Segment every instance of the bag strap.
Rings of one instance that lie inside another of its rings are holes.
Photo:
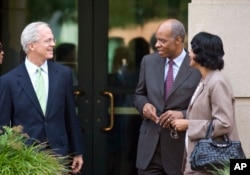
[[[205,136],[206,139],[211,138],[212,132],[214,130],[213,123],[213,118],[209,123],[206,134],[206,138]]]
[[[207,130],[205,139],[206,138],[207,139],[211,138],[212,140],[212,133],[214,129],[213,122],[214,119],[212,119],[209,124]],[[223,134],[223,138],[225,141],[229,141],[228,135],[226,133],[224,136]]]

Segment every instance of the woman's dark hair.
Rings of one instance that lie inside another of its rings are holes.
[[[224,54],[223,43],[220,37],[219,36],[204,32],[200,32],[194,36],[191,42],[191,46],[192,50],[195,55],[194,61],[195,61],[201,65],[201,66],[214,70],[218,69],[219,70],[223,69],[224,65],[224,61],[223,58]]]

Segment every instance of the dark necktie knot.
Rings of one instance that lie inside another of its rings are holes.
[[[168,61],[169,66],[173,66],[174,61],[171,59]]]

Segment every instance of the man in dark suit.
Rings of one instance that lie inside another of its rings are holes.
[[[55,46],[55,40],[51,29],[47,23],[41,22],[33,22],[25,27],[21,35],[21,41],[22,47],[27,56],[21,64],[1,77],[0,106],[1,115],[0,116],[0,126],[10,125],[11,126],[22,125],[24,128],[24,132],[28,134],[30,138],[35,139],[41,142],[48,142],[48,148],[54,150],[56,154],[63,155],[63,156],[71,154],[73,157],[71,168],[73,173],[79,172],[83,163],[83,139],[78,118],[76,114],[74,100],[72,78],[72,73],[69,68],[48,60],[53,58],[53,50]],[[42,85],[43,95],[39,96],[36,91],[37,87],[41,87],[38,83],[38,68],[41,68]],[[43,99],[44,103],[39,100]]]
[[[156,32],[156,43],[157,53],[153,53],[145,56],[142,60],[139,79],[134,96],[134,102],[135,106],[143,118],[140,130],[136,166],[137,166],[139,175],[179,175],[183,174],[182,165],[183,167],[183,161],[185,141],[185,132],[178,132],[174,130],[175,128],[171,127],[171,121],[178,118],[186,118],[186,110],[192,95],[194,92],[199,82],[201,77],[199,72],[188,65],[190,61],[187,53],[184,48],[185,29],[182,23],[175,19],[168,19],[159,26]],[[170,60],[174,60],[173,67],[173,82],[172,87],[168,92],[164,92],[164,82],[167,78],[167,73],[169,68],[168,64]]]

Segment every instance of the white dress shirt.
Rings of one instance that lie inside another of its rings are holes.
[[[177,57],[172,61],[174,61],[173,64],[173,73],[174,79],[175,79],[182,63],[186,55],[186,51],[183,49],[182,53]],[[164,81],[165,81],[167,74],[169,66],[168,61],[170,60],[167,58],[165,66],[165,70]]]
[[[37,70],[39,67],[32,63],[32,61],[31,63],[27,57],[26,57],[25,61],[25,65],[27,70],[33,86],[33,87],[35,91],[36,83],[37,76],[36,74],[38,73]],[[48,98],[48,85],[49,87],[48,80],[48,70],[47,61],[46,61],[40,66],[42,69],[42,71],[41,71],[44,81],[46,92],[46,102]]]

